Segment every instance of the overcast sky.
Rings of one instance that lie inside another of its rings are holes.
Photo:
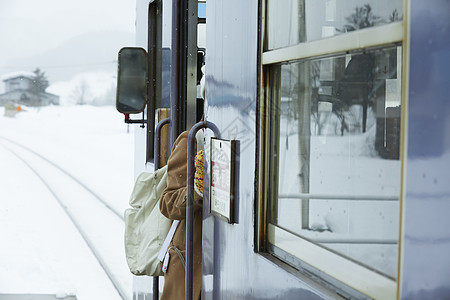
[[[133,33],[135,29],[135,0],[78,0],[74,1],[64,0],[0,0],[0,66],[6,64],[8,60],[28,56],[48,50],[57,46],[63,42],[81,34],[93,31],[116,30]]]

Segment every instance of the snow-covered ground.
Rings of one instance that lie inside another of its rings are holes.
[[[112,286],[100,269],[94,267],[97,263],[70,221],[49,191],[25,165],[0,144],[0,293],[75,293],[79,300],[96,299],[119,299]],[[62,105],[38,108],[26,107],[13,118],[4,117],[4,108],[0,106],[0,136],[20,143],[51,160],[78,178],[109,203],[114,209],[123,212],[128,205],[128,199],[133,186],[134,148],[134,141],[133,127],[124,124],[122,115],[117,112],[113,106],[74,105],[73,83],[59,83],[48,90],[56,95],[58,91],[64,94],[61,100]],[[108,99],[108,91],[111,87],[112,81],[99,78],[106,83],[102,99]],[[117,260],[125,260],[125,257],[117,257]],[[123,275],[131,277],[131,273]],[[92,96],[96,91],[90,91]]]

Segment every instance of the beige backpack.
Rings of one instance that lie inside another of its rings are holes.
[[[161,262],[158,258],[162,246],[171,226],[172,221],[161,214],[159,207],[160,196],[167,185],[167,165],[153,173],[145,172],[141,173],[136,180],[129,202],[131,207],[125,211],[125,249],[127,262],[131,272],[136,275],[161,276],[163,275]]]

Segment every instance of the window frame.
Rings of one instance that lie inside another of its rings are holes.
[[[399,293],[400,271],[397,267],[397,280],[391,279],[321,246],[268,223],[268,215],[272,213],[274,208],[269,208],[270,203],[269,198],[278,197],[277,184],[278,174],[271,174],[269,170],[276,170],[273,165],[277,163],[270,157],[271,151],[270,147],[276,147],[277,141],[273,141],[273,137],[279,135],[279,128],[270,128],[276,117],[272,112],[270,99],[274,97],[270,94],[278,92],[271,89],[273,83],[268,80],[276,80],[270,77],[271,69],[278,64],[326,57],[398,45],[402,46],[401,119],[400,162],[401,166],[400,184],[399,213],[398,266],[401,262],[401,241],[403,201],[404,161],[406,126],[408,67],[408,52],[407,45],[408,29],[407,22],[408,18],[407,1],[403,1],[404,9],[403,20],[396,22],[321,39],[266,51],[267,38],[264,38],[267,24],[266,20],[266,0],[261,0],[261,16],[260,77],[259,129],[258,184],[255,227],[255,248],[257,252],[269,252],[284,262],[308,273],[312,273],[320,280],[324,280],[339,289],[356,295],[360,293],[378,299],[397,299]],[[296,242],[282,245],[276,243],[282,237]],[[282,258],[278,253],[283,253],[287,257],[293,257],[297,264],[290,259]]]

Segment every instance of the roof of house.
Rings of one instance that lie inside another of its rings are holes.
[[[25,71],[17,71],[15,72],[9,73],[2,76],[1,79],[2,81],[6,81],[21,77],[32,79],[36,76],[34,73]]]

